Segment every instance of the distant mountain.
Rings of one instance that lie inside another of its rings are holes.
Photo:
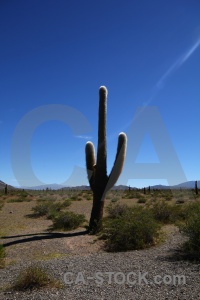
[[[46,184],[44,185],[30,187],[22,186],[21,188],[28,190],[47,190],[45,189],[58,190],[66,187],[58,184]]]
[[[183,188],[190,189],[195,188],[195,181],[189,181],[173,186],[175,188]],[[200,181],[197,181],[197,184],[200,189]]]
[[[159,185],[150,186],[151,189],[163,189],[161,190],[167,189],[171,189],[171,187],[170,186],[162,185],[161,184]],[[147,188],[148,188],[148,187],[147,186]]]
[[[0,180],[0,190],[4,189],[6,185],[6,183]],[[16,189],[16,188],[10,185],[7,185],[8,189]]]
[[[58,184],[46,184],[44,185],[29,187],[22,186],[21,188],[28,190],[44,190],[48,189],[53,190],[58,190],[62,189],[67,190],[90,190],[90,186],[86,185],[76,186],[65,186]],[[128,189],[128,187],[124,185],[117,185],[119,186],[115,186],[111,189],[118,190],[124,190]]]
[[[48,189],[53,190],[58,190],[62,189],[67,190],[90,190],[90,186],[86,185],[74,186],[65,186],[58,184],[47,184],[43,185],[30,187],[21,187],[21,188],[33,190],[44,190]],[[150,186],[152,190],[153,189],[177,189],[181,188],[192,189],[195,187],[195,181],[188,181],[177,185],[171,186],[162,185],[158,185]],[[128,190],[129,188],[128,186],[124,185],[113,186],[112,190]],[[0,182],[0,189],[5,188],[5,183],[1,181]],[[200,181],[198,181],[198,186],[200,189]],[[138,189],[135,187],[131,187],[131,189]]]
[[[0,181],[0,189],[4,189],[6,185],[3,181]]]
[[[186,189],[194,189],[195,187],[195,181],[186,181],[188,182],[181,183],[177,185],[170,186],[162,185],[156,185],[150,187],[153,189],[177,189],[181,188]],[[198,188],[200,188],[200,181],[197,181]]]
[[[70,190],[68,189],[73,190],[90,190],[90,186],[84,185],[80,185],[82,186],[67,187],[62,188],[65,190]]]
[[[111,189],[114,190],[127,190],[130,188],[128,186],[124,185],[119,185],[115,186]]]
[[[25,189],[28,190],[47,190],[45,189],[54,190],[62,190],[60,189],[69,190],[89,190],[90,188],[90,187],[85,185],[79,186],[65,186],[58,184],[47,184],[43,185],[30,187],[20,187]]]

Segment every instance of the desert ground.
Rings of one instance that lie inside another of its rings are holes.
[[[88,234],[87,227],[92,207],[92,192],[87,190],[62,190],[26,191],[18,190],[9,191],[6,196],[2,190],[0,198],[0,241],[6,253],[1,260],[0,277],[0,299],[135,299],[200,299],[199,270],[200,265],[198,261],[191,261],[182,254],[182,245],[187,238],[181,233],[176,222],[167,222],[161,226],[159,239],[150,247],[144,249],[115,252],[106,252],[104,239],[99,239],[98,235]],[[200,199],[199,195],[195,196],[193,191],[178,190],[173,192],[165,191],[127,191],[113,190],[108,193],[105,201],[104,216],[108,215],[107,206],[119,204],[125,204],[130,207],[151,205],[155,201],[160,202],[164,201],[175,207],[181,207]],[[33,208],[38,204],[44,203],[46,201],[57,203],[70,202],[69,206],[63,210],[85,215],[85,220],[77,229],[65,230],[52,230],[52,219],[45,216],[35,216]],[[22,291],[13,289],[13,285],[20,271],[32,265],[42,266],[53,278],[59,281],[60,285],[29,289]],[[131,283],[126,281],[118,283],[114,282],[114,277],[108,282],[105,272],[113,272],[113,277],[118,272],[124,273],[135,272],[135,276],[139,276],[143,273],[148,273],[148,284],[145,279],[141,282]],[[99,271],[105,276],[103,282],[86,279]],[[66,272],[73,272],[73,283],[66,284],[63,277]],[[176,283],[172,281],[172,277],[177,275],[184,276],[185,282]],[[156,277],[168,279],[168,283],[163,281],[158,284],[151,279]],[[75,279],[79,271],[83,275],[78,284]]]

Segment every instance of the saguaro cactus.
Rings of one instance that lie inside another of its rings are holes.
[[[195,181],[195,192],[197,196],[198,194],[198,183],[199,182]]]
[[[98,231],[101,227],[102,223],[103,211],[106,193],[110,189],[111,189],[116,182],[122,170],[125,158],[126,152],[127,138],[125,133],[120,133],[118,137],[118,144],[116,156],[114,164],[109,176],[107,174],[107,161],[106,138],[106,118],[107,96],[107,90],[105,86],[101,86],[99,90],[99,104],[98,135],[97,158],[95,160],[95,150],[94,146],[92,142],[87,142],[85,148],[87,173],[90,186],[93,192],[93,205],[89,225],[89,231],[94,233]]]
[[[5,195],[9,194],[8,193],[8,188],[6,183],[5,188]]]

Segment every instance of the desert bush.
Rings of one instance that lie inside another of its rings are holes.
[[[194,215],[200,211],[200,202],[198,201],[194,201],[196,202],[191,202],[187,204],[184,205],[182,211],[183,209],[183,214],[184,218],[182,219],[187,220],[190,218],[190,217]]]
[[[16,195],[16,197],[15,198],[11,198],[7,200],[8,203],[21,202],[30,202],[31,200],[31,196],[25,191],[20,191],[22,192],[18,192],[17,194],[12,193],[11,195]]]
[[[115,204],[115,205],[111,203],[107,206],[106,210],[108,213],[108,217],[112,219],[117,218],[123,215],[127,212],[128,208],[129,207],[125,204]]]
[[[127,199],[131,199],[135,197],[135,193],[129,192],[126,193],[121,197]]]
[[[50,205],[48,210],[46,214],[47,219],[51,219],[51,220],[61,211],[62,207],[61,205]]]
[[[115,218],[108,218],[104,220],[104,224],[102,232],[102,235],[105,240],[105,247],[107,251],[115,252],[116,251],[123,251],[141,249],[154,245],[155,242],[158,237],[158,232],[160,227],[153,217],[151,211],[142,207],[127,208],[121,215]]]
[[[19,195],[18,197],[9,199],[7,201],[8,203],[23,202],[29,202],[32,200],[26,196],[21,196]]]
[[[145,198],[141,197],[140,197],[137,202],[138,203],[142,204],[140,203],[146,203],[147,200]]]
[[[23,190],[24,191],[21,191],[18,195],[23,198],[27,197],[29,195],[27,191]]]
[[[0,211],[1,211],[4,205],[4,202],[2,200],[0,203]]]
[[[61,212],[57,214],[52,218],[53,224],[52,229],[55,230],[59,229],[64,230],[70,230],[78,228],[85,220],[85,216],[82,214],[78,214],[68,211],[64,212]]]
[[[177,201],[176,199],[176,204],[183,204],[185,201],[182,199],[178,199]]]
[[[0,258],[3,258],[5,254],[5,252],[4,248],[2,244],[0,244]]]
[[[187,255],[194,259],[200,259],[200,203],[196,203],[191,205],[187,208],[187,218],[184,225],[179,225],[180,231],[184,233],[184,235],[188,237],[188,241],[184,243],[184,251],[185,251]]]
[[[55,202],[56,201],[56,197],[44,196],[46,197],[41,196],[43,197],[39,196],[39,199],[38,197],[37,202]]]
[[[71,195],[70,200],[75,201],[77,200],[77,196],[72,196]]]
[[[43,216],[46,215],[48,219],[52,219],[56,214],[62,210],[62,209],[67,207],[70,206],[71,202],[67,199],[62,202],[48,201],[40,201],[36,206],[32,208],[33,213],[34,211],[34,216],[37,217]]]
[[[173,198],[173,196],[172,195],[168,195],[168,193],[165,197],[166,202],[167,201],[171,201]]]
[[[156,201],[152,206],[151,208],[154,218],[158,221],[165,224],[170,223],[174,223],[177,221],[184,219],[184,214],[183,210],[181,206],[173,205],[171,205],[167,203],[164,201]]]
[[[111,202],[115,203],[116,202],[119,200],[119,197],[113,197],[111,200]]]
[[[54,204],[49,201],[44,201],[38,204],[34,207],[33,206],[32,210],[34,214],[34,216],[38,217],[42,216],[47,215],[51,208],[52,208],[53,205]],[[60,207],[59,208],[60,210]]]
[[[5,250],[2,244],[0,244],[0,269],[3,268],[4,268],[5,264],[5,260],[4,262],[5,256]]]
[[[39,266],[30,266],[20,272],[17,278],[15,284],[14,282],[13,288],[16,290],[31,290],[31,289],[44,287],[46,286],[59,287],[59,282],[54,280],[50,277],[46,271],[46,270]]]
[[[68,199],[63,199],[65,200],[61,203],[61,207],[64,208],[68,207],[72,204],[71,203],[70,199],[66,198]]]

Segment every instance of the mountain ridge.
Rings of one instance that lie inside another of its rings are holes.
[[[46,184],[38,186],[26,187],[27,186],[17,187],[13,187],[8,185],[8,189],[9,187],[14,188],[19,188],[29,190],[44,190],[48,189],[53,190],[62,190],[60,189],[67,190],[90,190],[90,186],[88,185],[69,186],[65,186],[58,184],[54,183],[52,184]],[[191,189],[195,188],[195,180],[190,181],[185,182],[175,185],[171,186],[163,185],[155,185],[151,186],[150,184],[150,188],[153,189],[177,189],[181,188],[186,189]],[[117,185],[112,188],[115,190],[125,190],[129,189],[129,186],[123,185]],[[6,188],[5,187],[6,183],[5,183],[2,181],[0,181],[0,189]],[[142,189],[140,188],[134,187],[130,186],[131,189]],[[200,180],[197,180],[198,187],[200,187]],[[145,186],[145,188],[148,188],[149,186]]]

